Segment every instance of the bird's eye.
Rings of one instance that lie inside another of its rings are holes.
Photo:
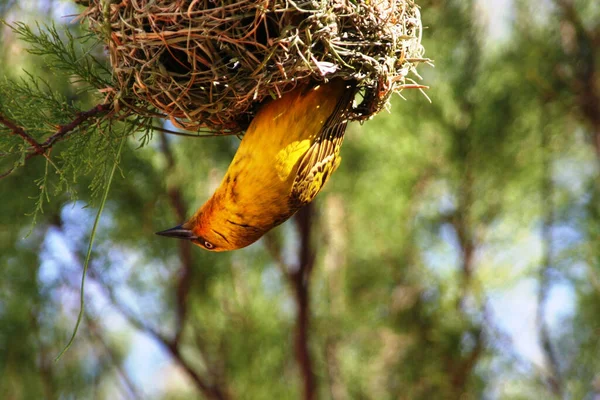
[[[214,245],[211,243],[205,240],[204,243],[204,247],[209,250],[214,248]]]

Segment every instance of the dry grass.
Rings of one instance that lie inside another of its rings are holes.
[[[162,114],[169,117],[176,125],[188,130],[207,129],[219,133],[243,131],[252,119],[257,104],[269,97],[277,97],[299,84],[322,81],[336,77],[356,80],[363,93],[363,100],[349,117],[353,120],[364,120],[382,110],[393,92],[415,83],[409,76],[411,72],[417,77],[416,65],[429,60],[423,58],[424,49],[421,45],[421,23],[419,10],[412,0],[320,0],[316,1],[268,0],[126,0],[120,1],[94,0],[84,13],[92,29],[107,42],[114,73],[114,86],[109,92],[119,106],[144,115]]]

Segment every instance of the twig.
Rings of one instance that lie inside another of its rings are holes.
[[[37,141],[21,127],[9,119],[4,115],[0,113],[0,123],[8,128],[12,134],[19,136],[32,147],[24,156],[24,163],[34,156],[43,155],[57,143],[65,139],[67,135],[92,117],[99,116],[108,113],[113,107],[108,104],[98,104],[89,110],[78,113],[76,117],[68,124],[56,126],[56,132],[41,144]],[[15,169],[14,167],[0,174],[1,179],[11,174]]]
[[[0,124],[4,125],[11,130],[12,134],[19,136],[32,146],[37,154],[41,154],[45,151],[41,144],[39,143],[28,134],[27,134],[23,128],[19,126],[15,123],[7,118],[7,117],[0,113]]]
[[[96,116],[105,114],[111,110],[112,106],[108,104],[99,104],[90,109],[90,110],[78,113],[76,118],[68,124],[58,126],[55,134],[49,137],[41,146],[44,147],[44,151],[53,146],[57,142],[64,140],[67,134],[74,130],[89,119]]]

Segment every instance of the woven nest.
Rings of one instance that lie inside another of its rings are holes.
[[[144,115],[167,115],[176,126],[189,130],[207,129],[216,132],[241,132],[248,126],[260,102],[266,99],[279,97],[299,84],[324,81],[337,77],[355,80],[364,97],[348,118],[363,121],[380,111],[386,104],[392,93],[413,85],[414,81],[407,75],[412,72],[417,78],[416,65],[425,61],[421,44],[421,23],[419,10],[412,0],[317,0],[313,1],[271,0],[254,1],[246,0],[93,0],[84,14],[90,22],[90,28],[107,42],[114,75],[114,87],[108,90],[120,107]]]

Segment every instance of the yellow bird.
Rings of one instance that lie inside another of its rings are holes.
[[[271,100],[262,105],[246,132],[222,182],[214,194],[188,221],[177,227],[156,233],[165,236],[189,240],[205,249],[213,251],[227,251],[245,247],[256,241],[272,228],[284,222],[303,206],[311,202],[340,163],[339,153],[347,123],[347,114],[352,105],[356,90],[353,83],[338,78],[326,84],[300,87],[275,100]]]

